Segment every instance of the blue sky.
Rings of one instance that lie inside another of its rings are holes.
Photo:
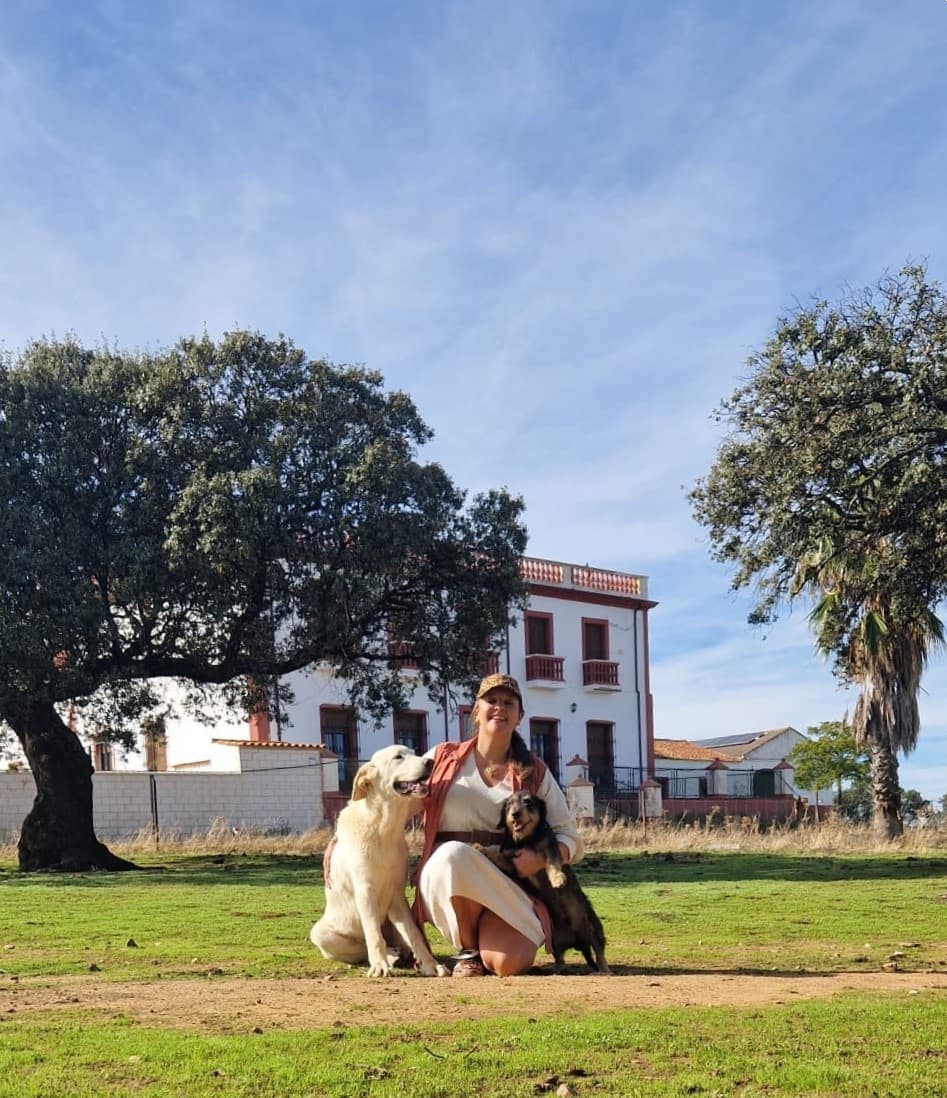
[[[390,387],[409,390],[437,437],[425,453],[471,491],[501,484],[526,498],[531,554],[647,574],[657,607],[650,618],[656,735],[689,738],[838,719],[853,702],[813,652],[801,608],[763,632],[746,625],[748,599],[730,594],[728,572],[712,562],[684,495],[711,464],[720,435],[710,413],[746,373],[746,358],[794,303],[868,284],[908,259],[927,259],[932,277],[947,280],[947,110],[947,4],[940,0],[727,0],[543,0],[374,3],[7,0],[0,11],[0,341],[13,352],[35,336],[68,332],[129,347],[159,347],[206,328],[213,336],[237,325],[290,336],[312,356],[378,368]],[[935,798],[947,793],[947,655],[926,675],[920,746],[902,765],[902,784]]]

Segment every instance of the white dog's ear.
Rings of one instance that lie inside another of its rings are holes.
[[[379,771],[373,764],[368,763],[359,768],[355,776],[350,800],[354,801],[366,798],[379,777]]]

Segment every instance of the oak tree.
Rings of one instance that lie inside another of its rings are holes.
[[[273,678],[324,660],[349,683],[353,701],[374,714],[402,700],[397,658],[408,642],[431,696],[442,700],[445,684],[470,681],[472,655],[495,643],[525,595],[518,564],[525,547],[521,501],[498,489],[467,500],[439,464],[419,461],[418,450],[431,436],[408,395],[385,391],[378,373],[310,359],[289,340],[236,330],[216,341],[206,336],[151,353],[85,347],[73,338],[37,341],[1,364],[0,389],[0,715],[18,738],[37,784],[36,800],[22,826],[18,850],[22,869],[122,868],[127,865],[98,840],[93,829],[91,763],[65,718],[68,705],[93,701],[116,728],[138,713],[151,680],[164,677],[200,684],[232,684],[250,705],[276,700],[263,692]]]

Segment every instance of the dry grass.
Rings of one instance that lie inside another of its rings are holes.
[[[750,817],[716,819],[712,818],[684,823],[652,822],[645,826],[635,821],[608,819],[583,829],[587,850],[729,851],[747,853],[832,854],[879,854],[896,852],[915,853],[947,852],[947,823],[907,828],[899,840],[880,841],[869,826],[834,817],[817,824],[791,826],[784,824],[761,824],[758,819]]]
[[[869,826],[835,818],[819,823],[800,826],[766,825],[751,817],[700,820],[684,823],[650,822],[645,826],[635,821],[607,817],[602,821],[580,827],[588,851],[713,851],[807,855],[852,854],[944,854],[947,850],[947,821],[907,829],[899,839],[889,842],[878,840]],[[332,833],[326,826],[299,834],[278,835],[234,831],[226,821],[216,820],[206,832],[188,835],[163,832],[158,843],[149,829],[124,839],[109,840],[108,846],[119,855],[132,858],[150,854],[265,854],[321,857]],[[0,861],[16,863],[16,838],[0,843]],[[411,832],[409,844],[415,855],[421,850],[421,830]]]

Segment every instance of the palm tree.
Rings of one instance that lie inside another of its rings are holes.
[[[896,556],[889,542],[869,551],[849,547],[841,551],[825,541],[799,565],[792,594],[808,594],[816,603],[809,616],[817,649],[834,657],[836,676],[860,689],[850,725],[857,744],[869,753],[875,833],[882,839],[893,839],[903,832],[897,752],[909,753],[916,745],[920,729],[918,698],[921,679],[931,651],[944,643],[944,627],[927,602],[908,582],[898,583],[903,574],[894,567]]]

